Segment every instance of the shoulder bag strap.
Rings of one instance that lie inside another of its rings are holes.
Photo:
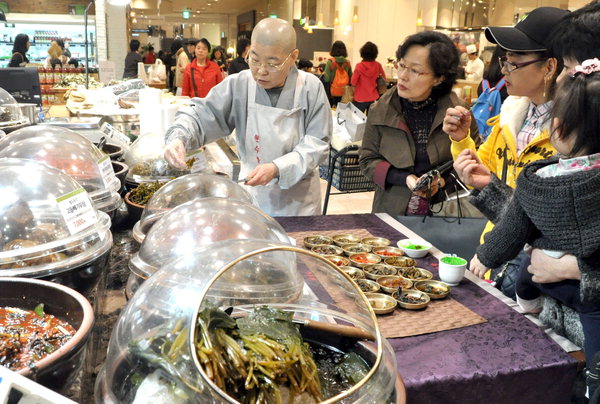
[[[190,67],[191,79],[193,88],[195,97],[198,97],[198,93],[195,80],[195,74],[193,66]]]
[[[508,164],[508,146],[505,146],[504,150],[503,151],[503,166],[501,176],[501,181],[504,183],[506,183],[507,174]]]

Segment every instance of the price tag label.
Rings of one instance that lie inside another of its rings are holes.
[[[110,158],[110,156],[106,155],[98,161],[98,165],[100,169],[103,181],[106,188],[112,190],[118,190],[120,187],[120,181],[116,176],[114,172]]]
[[[192,161],[192,165],[190,169],[190,173],[207,172],[211,172],[207,159],[205,151],[201,148],[202,149],[195,150],[187,154],[186,155],[186,162]]]
[[[97,215],[93,207],[90,199],[87,193],[82,187],[72,192],[59,197],[56,200],[63,217],[67,224],[70,234],[73,235],[93,225],[97,222]]]
[[[101,125],[100,131],[108,137],[127,149],[132,143],[131,139],[126,135],[108,123],[106,122]]]

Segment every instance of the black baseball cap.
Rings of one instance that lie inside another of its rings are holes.
[[[498,45],[502,48],[508,51],[521,52],[532,52],[548,50],[550,45],[548,42],[552,31],[559,21],[569,13],[568,10],[552,7],[540,7],[533,10],[523,19],[513,27],[489,27],[485,29],[485,33],[487,40]]]

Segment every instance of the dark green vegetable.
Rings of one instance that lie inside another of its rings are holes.
[[[35,307],[34,311],[36,314],[38,316],[43,318],[45,315],[44,309],[44,305],[42,302]]]
[[[136,188],[131,191],[129,198],[130,201],[140,205],[145,205],[148,201],[154,194],[154,193],[167,183],[155,181],[157,182],[142,183]]]

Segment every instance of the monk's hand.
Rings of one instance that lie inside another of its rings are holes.
[[[273,163],[268,163],[266,164],[260,164],[251,171],[246,177],[245,185],[253,186],[264,185],[268,184],[271,180],[279,176],[279,170],[277,166]]]
[[[184,143],[181,139],[173,139],[166,147],[164,153],[164,157],[167,162],[173,167],[180,169],[187,169],[188,167],[186,163],[186,151]]]
[[[447,109],[443,122],[443,131],[449,135],[454,141],[460,141],[466,138],[471,124],[471,114],[468,109],[461,106],[455,106],[455,107]]]

